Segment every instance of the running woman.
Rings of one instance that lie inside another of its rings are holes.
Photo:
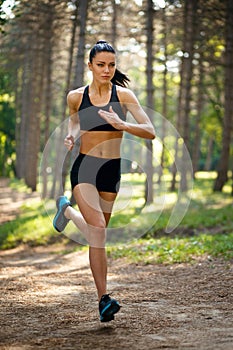
[[[80,211],[74,209],[66,196],[60,196],[57,200],[57,212],[53,221],[54,228],[59,232],[63,232],[70,219],[84,235],[88,243],[90,266],[98,294],[100,322],[108,322],[114,319],[114,315],[119,311],[120,307],[118,301],[112,298],[107,293],[107,260],[105,247],[106,237],[106,230],[119,189],[121,173],[120,168],[121,161],[120,154],[120,146],[124,131],[136,136],[147,139],[155,139],[155,132],[152,123],[142,108],[133,92],[126,87],[129,81],[128,77],[116,68],[116,54],[114,48],[105,41],[98,41],[90,50],[88,66],[93,75],[90,85],[81,87],[68,93],[67,100],[70,115],[67,134],[64,143],[68,150],[72,150],[76,138],[80,136],[80,150],[70,172],[72,193]],[[130,123],[126,121],[126,112],[131,113],[137,123]]]

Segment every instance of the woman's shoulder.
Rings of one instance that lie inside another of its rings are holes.
[[[134,103],[138,100],[137,99],[135,95],[132,90],[128,89],[130,88],[122,87],[117,85],[116,87],[118,96],[120,100],[120,102],[125,103]]]
[[[84,91],[86,87],[87,86],[83,86],[76,89],[72,90],[70,90],[67,95],[67,100],[69,104],[80,104],[83,96]]]
[[[86,87],[87,86],[83,86],[76,89],[72,90],[71,89],[68,93],[67,97],[73,99],[71,98],[76,98],[83,95],[84,91]]]

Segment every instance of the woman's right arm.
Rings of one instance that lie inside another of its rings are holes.
[[[78,114],[78,109],[81,102],[81,95],[78,90],[73,90],[68,93],[67,98],[67,102],[69,109],[69,116],[68,129],[68,133],[64,140],[64,145],[69,149],[67,150],[72,150],[75,140],[76,139],[78,135],[80,130],[80,126]]]

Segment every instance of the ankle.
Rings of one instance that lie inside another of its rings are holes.
[[[69,216],[70,212],[70,208],[72,207],[68,206],[67,207],[64,211],[64,216],[68,219],[70,220],[70,214]]]
[[[98,294],[98,301],[100,302],[102,299],[102,297],[103,299],[106,294],[107,296],[106,292],[105,290],[105,292],[101,293],[103,292],[99,293]]]

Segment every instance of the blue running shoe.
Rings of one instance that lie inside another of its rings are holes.
[[[62,232],[65,228],[67,224],[69,221],[70,220],[66,218],[64,214],[65,209],[69,206],[71,206],[71,204],[67,197],[65,196],[60,196],[57,200],[56,202],[57,208],[58,209],[56,214],[53,220],[53,225],[55,229],[59,232]]]
[[[99,304],[100,321],[103,322],[108,322],[114,320],[114,314],[115,314],[119,311],[121,306],[119,304],[115,299],[110,298],[109,294],[106,294],[102,296],[100,301]]]

